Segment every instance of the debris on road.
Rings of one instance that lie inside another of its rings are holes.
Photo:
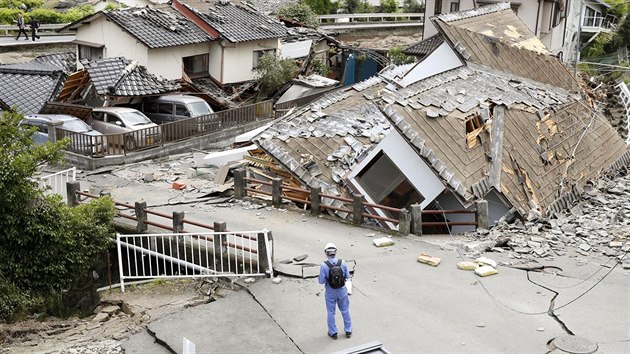
[[[376,247],[382,247],[391,246],[395,244],[393,240],[390,238],[386,237],[383,237],[375,239],[374,238],[373,242]]]
[[[497,266],[497,262],[495,260],[485,257],[480,257],[475,260],[475,261],[481,265],[488,265],[494,268],[498,267]]]
[[[478,268],[479,266],[479,264],[475,262],[467,261],[461,261],[457,263],[457,268],[463,270],[474,270]]]
[[[435,267],[439,265],[441,261],[441,258],[432,256],[424,253],[422,253],[418,256],[417,260],[418,262],[430,265]]]
[[[485,277],[491,275],[497,274],[498,273],[496,269],[491,266],[487,265],[486,265],[475,269],[474,271],[478,276]]]

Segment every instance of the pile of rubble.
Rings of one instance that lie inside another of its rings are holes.
[[[523,223],[517,222],[512,224],[500,223],[491,230],[481,230],[465,235],[468,240],[472,239],[472,242],[458,243],[454,245],[467,255],[474,258],[487,251],[506,253],[508,258],[535,261],[539,259],[552,259],[556,256],[562,256],[572,251],[585,257],[602,255],[619,259],[624,261],[624,268],[630,268],[630,260],[624,257],[630,249],[630,175],[618,176],[615,180],[601,179],[593,185],[586,188],[582,196],[582,201],[570,210],[551,219],[538,219]]]

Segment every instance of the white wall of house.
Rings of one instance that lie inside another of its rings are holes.
[[[183,46],[161,48],[149,49],[148,54],[148,59],[145,65],[150,73],[170,80],[182,78],[184,71],[182,58],[196,55],[207,54],[210,47],[208,43],[198,43],[200,44],[181,45]]]
[[[142,65],[148,65],[148,50],[149,48],[116,25],[111,22],[106,21],[105,17],[100,17],[89,24],[81,26],[77,29],[76,38],[77,40],[101,44],[105,45],[103,52],[103,58],[120,57],[124,57],[131,60],[136,60]]]
[[[436,34],[437,34],[437,30],[433,24],[430,20],[430,17],[436,15],[436,0],[425,0],[425,12],[423,32],[423,38],[427,38]],[[441,4],[440,11],[442,14],[449,13],[451,8],[451,3],[459,3],[459,10],[471,9],[475,7],[473,0],[463,0],[459,1],[455,0],[441,0]]]
[[[264,50],[273,50],[278,51],[281,44],[279,38],[265,40],[236,43],[228,43],[224,41],[218,41],[210,45],[210,75],[216,80],[223,84],[241,82],[254,79],[254,75],[252,71],[254,63],[254,52]]]
[[[446,43],[442,43],[438,48],[416,65],[406,74],[401,82],[404,88],[405,87],[428,77],[462,66],[463,64],[452,48]]]

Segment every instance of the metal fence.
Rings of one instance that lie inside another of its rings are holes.
[[[121,291],[124,291],[124,282],[129,280],[152,279],[219,277],[263,276],[273,274],[271,254],[271,241],[267,230],[252,231],[195,233],[116,235]]]
[[[39,180],[40,187],[45,188],[49,193],[53,193],[61,195],[63,199],[67,201],[66,187],[67,183],[72,181],[76,181],[76,166],[68,169],[51,174],[40,177]]]

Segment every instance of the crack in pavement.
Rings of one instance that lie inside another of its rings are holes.
[[[542,285],[533,281],[530,277],[530,272],[534,271],[537,272],[542,272],[546,268],[553,268],[562,271],[562,269],[558,267],[552,266],[541,266],[530,269],[524,269],[520,268],[518,269],[526,270],[527,276],[528,281],[544,289],[554,293],[554,295],[550,301],[549,307],[546,313],[555,320],[566,333],[570,335],[575,335],[568,327],[554,312],[555,308],[555,300],[559,294],[559,292]]]

